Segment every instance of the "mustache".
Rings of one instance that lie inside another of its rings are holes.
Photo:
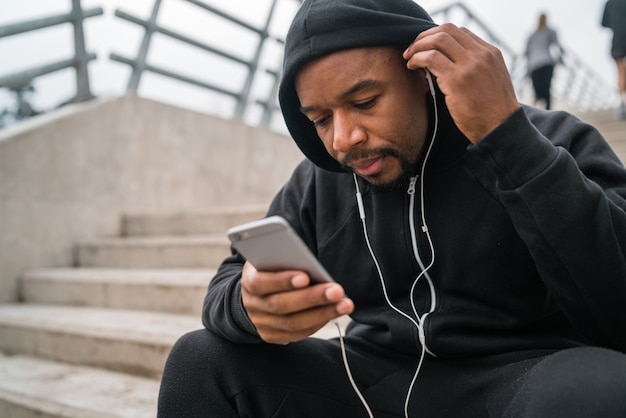
[[[343,159],[339,162],[342,168],[347,171],[351,171],[350,167],[352,162],[361,160],[368,159],[376,158],[386,156],[394,157],[400,159],[402,159],[398,152],[394,149],[390,148],[378,148],[376,149],[370,149],[356,150],[345,155]]]

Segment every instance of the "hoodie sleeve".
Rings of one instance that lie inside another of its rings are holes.
[[[245,258],[231,245],[231,255],[223,261],[210,283],[204,300],[202,314],[202,321],[205,328],[230,341],[237,343],[260,343],[262,340],[248,316],[242,302],[240,281]],[[306,188],[305,184],[311,176],[312,164],[305,162],[300,165],[286,184],[278,193],[268,211],[268,215],[280,215],[287,219],[300,233],[302,228],[296,223],[299,217],[300,205],[303,200],[302,191]]]
[[[228,340],[238,343],[257,343],[262,341],[247,314],[242,302],[240,280],[245,259],[233,249],[231,249],[232,255],[223,261],[210,283],[204,300],[202,314],[202,321],[205,328]]]
[[[523,107],[476,145],[470,146],[470,154],[480,166],[492,173],[496,190],[519,234],[529,249],[542,279],[555,296],[571,322],[579,332],[598,344],[626,351],[626,170],[596,129],[563,112],[538,113],[531,124]]]

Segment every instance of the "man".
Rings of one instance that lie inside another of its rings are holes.
[[[608,0],[605,4],[601,22],[602,26],[611,29],[613,33],[610,52],[616,64],[617,74],[617,85],[620,98],[619,118],[626,121],[626,0]]]
[[[208,289],[202,318],[207,329],[186,334],[175,345],[165,367],[159,402],[159,416],[264,417],[621,417],[626,416],[626,193],[626,171],[596,129],[563,112],[553,113],[518,105],[507,69],[498,50],[466,30],[449,24],[436,26],[424,10],[410,0],[304,0],[286,38],[284,72],[279,97],[289,131],[306,156],[272,203],[267,214],[285,216],[337,282],[313,285],[304,271],[259,272],[235,251],[224,261]],[[328,322],[347,313],[353,319],[343,340],[306,338]]]

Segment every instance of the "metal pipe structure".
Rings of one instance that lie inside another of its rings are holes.
[[[88,63],[96,58],[95,54],[86,51],[83,23],[85,19],[103,14],[102,8],[96,8],[88,10],[83,10],[80,4],[80,0],[72,0],[72,10],[68,13],[6,25],[0,27],[0,38],[2,38],[69,23],[73,25],[74,39],[74,54],[72,58],[40,66],[16,73],[0,77],[0,88],[7,88],[15,92],[30,86],[34,78],[72,67],[76,69],[76,94],[75,101],[84,101],[93,98],[90,87],[88,71]]]
[[[243,120],[250,105],[263,107],[259,125],[269,126],[278,109],[277,94],[281,72],[281,63],[277,62],[270,68],[261,68],[261,57],[268,43],[284,44],[283,39],[269,34],[269,29],[280,1],[302,2],[299,0],[271,0],[271,5],[263,26],[259,28],[200,0],[184,0],[192,5],[252,33],[258,37],[253,56],[247,60],[232,52],[221,49],[159,25],[157,22],[163,0],[154,0],[150,18],[144,20],[120,10],[115,11],[115,16],[144,28],[144,35],[136,57],[132,59],[111,52],[109,59],[131,66],[132,70],[127,85],[127,91],[137,92],[144,72],[148,71],[224,95],[237,101],[232,117]],[[89,85],[88,63],[96,58],[95,54],[86,53],[83,20],[103,14],[101,8],[82,10],[79,0],[72,0],[72,12],[0,27],[0,39],[6,37],[70,22],[74,28],[74,57],[13,74],[0,77],[0,86],[17,92],[30,87],[34,78],[73,66],[76,70],[76,101],[89,100],[92,96]],[[237,91],[148,64],[147,59],[155,32],[161,34],[246,68],[245,78]],[[618,100],[617,90],[609,83],[601,79],[591,67],[570,51],[563,52],[563,64],[557,67],[553,91],[555,96],[566,101],[572,106],[584,111],[613,107]],[[527,74],[525,57],[521,54],[517,54],[478,17],[460,1],[430,13],[436,21],[455,21],[461,25],[469,27],[501,50],[507,64],[517,92],[520,97],[530,84]],[[264,94],[265,98],[251,99],[253,86],[260,75],[271,78],[271,84]]]

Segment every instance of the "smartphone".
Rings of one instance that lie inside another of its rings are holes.
[[[234,247],[259,271],[301,270],[308,273],[312,281],[316,283],[334,281],[329,274],[285,219],[279,216],[272,216],[230,228],[227,232],[228,237]]]

